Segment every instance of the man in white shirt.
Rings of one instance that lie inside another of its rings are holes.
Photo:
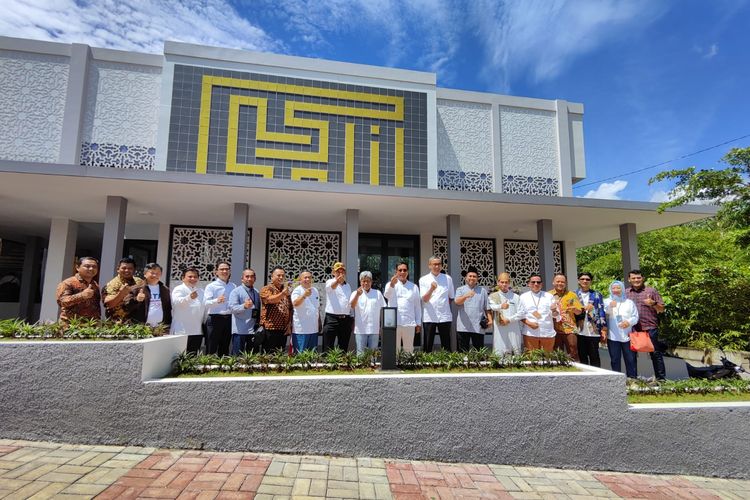
[[[292,293],[291,298],[294,309],[292,329],[292,342],[295,353],[301,352],[307,350],[316,350],[318,343],[318,333],[320,330],[320,317],[319,312],[320,300],[318,290],[313,287],[313,277],[310,271],[305,270],[299,275],[300,285],[295,288]]]
[[[325,287],[326,295],[325,318],[323,328],[323,351],[326,352],[334,347],[334,343],[338,342],[338,347],[344,351],[348,351],[352,329],[352,313],[350,303],[351,289],[346,280],[346,268],[342,262],[335,262],[332,268],[333,277],[327,281]]]
[[[207,285],[204,294],[204,304],[208,313],[208,318],[206,322],[207,332],[206,340],[207,354],[228,355],[230,346],[232,329],[231,318],[232,314],[229,302],[229,298],[236,285],[229,281],[231,269],[230,264],[224,260],[217,263],[215,274],[217,278]]]
[[[451,351],[451,335],[452,314],[449,302],[455,298],[455,292],[451,276],[441,272],[442,268],[442,259],[432,255],[427,262],[431,272],[419,279],[419,289],[423,304],[423,319],[425,339],[424,352],[433,352],[435,331],[439,332],[441,347],[445,350]]]
[[[542,349],[551,353],[554,349],[556,333],[554,328],[553,319],[556,312],[555,296],[541,289],[543,284],[541,275],[534,273],[529,278],[528,285],[530,290],[520,295],[518,315],[521,323],[525,350]]]
[[[493,349],[496,354],[514,353],[519,355],[522,351],[523,339],[517,315],[518,311],[520,298],[510,287],[511,279],[509,273],[501,273],[498,277],[497,282],[498,290],[488,296],[489,307],[493,312],[494,319],[493,342]]]
[[[465,278],[466,284],[457,289],[455,302],[458,307],[456,328],[459,351],[468,352],[472,346],[476,351],[484,346],[484,330],[489,323],[488,312],[488,298],[486,290],[478,284],[478,272],[476,268],[469,267]],[[484,322],[485,327],[481,327]],[[486,322],[482,321],[483,317]]]
[[[174,288],[171,294],[171,300],[173,307],[173,318],[170,333],[174,335],[188,335],[186,352],[198,355],[203,341],[202,326],[204,312],[203,299],[204,290],[198,287],[199,275],[198,269],[190,267],[182,271],[182,277],[183,283]]]
[[[405,261],[397,264],[396,273],[386,285],[384,295],[388,302],[389,307],[397,307],[397,317],[396,341],[397,351],[402,349],[408,352],[413,352],[413,346],[415,333],[419,333],[421,327],[422,313],[421,299],[418,287],[408,279],[408,265]]]
[[[363,353],[366,348],[377,350],[380,330],[380,310],[386,305],[385,300],[380,291],[372,288],[372,274],[368,271],[362,271],[359,276],[360,282],[360,287],[350,296],[350,304],[354,312],[354,320],[355,326],[354,330],[357,352],[359,354]]]

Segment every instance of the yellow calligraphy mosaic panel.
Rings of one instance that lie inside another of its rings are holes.
[[[268,98],[235,94],[229,95],[226,147],[226,172],[274,178],[275,165],[238,162],[238,142],[241,133],[240,112],[243,107],[256,108],[255,136],[255,158],[319,163],[320,168],[303,167],[292,164],[291,180],[307,180],[328,181],[330,128],[328,119],[303,118],[305,113],[317,116],[333,116],[391,121],[395,123],[394,174],[394,186],[404,187],[404,98],[399,96],[296,85],[209,75],[202,76],[197,150],[195,172],[205,174],[207,170],[211,133],[212,95],[214,87],[287,94],[292,96],[313,97],[335,100],[337,105],[288,99],[284,102],[283,126],[297,131],[278,132],[269,130],[269,105]],[[356,122],[347,121],[345,125],[344,152],[344,183],[354,184]],[[370,134],[369,184],[380,185],[380,124],[365,125]],[[318,145],[317,150],[312,150],[313,131],[317,131]],[[303,146],[310,149],[290,149],[291,145]],[[364,102],[370,107],[362,107]]]

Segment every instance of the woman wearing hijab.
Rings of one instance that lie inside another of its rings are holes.
[[[637,353],[630,350],[630,340],[629,336],[634,324],[638,323],[638,312],[636,306],[632,300],[626,298],[624,291],[624,284],[620,281],[614,281],[609,288],[610,296],[605,300],[607,324],[608,328],[607,343],[612,371],[621,372],[621,357],[625,359],[626,374],[627,378],[637,378]]]

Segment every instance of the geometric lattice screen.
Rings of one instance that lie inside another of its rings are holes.
[[[496,278],[496,244],[495,239],[473,238],[460,238],[460,258],[461,276],[465,277],[467,269],[472,266],[477,268],[479,275],[479,285],[487,287],[495,287]],[[447,251],[447,238],[442,236],[433,236],[432,253],[434,255],[442,260],[444,269],[448,272]],[[464,284],[463,283],[454,283],[455,288]]]
[[[504,255],[505,271],[510,274],[513,288],[522,288],[527,286],[529,276],[533,273],[539,273],[539,267],[538,242],[531,240],[504,240]],[[563,273],[562,256],[562,246],[561,242],[553,242],[553,249],[554,269],[555,273]],[[550,289],[552,288],[551,284],[543,284]]]
[[[215,278],[214,269],[217,261],[225,260],[231,263],[232,245],[232,228],[191,226],[182,226],[172,225],[170,229],[170,245],[168,275],[170,283],[180,283],[182,270],[189,267],[195,267],[199,272],[199,281],[211,281]],[[246,262],[250,261],[251,228],[248,228],[246,255]],[[242,272],[242,269],[232,269],[233,274]]]

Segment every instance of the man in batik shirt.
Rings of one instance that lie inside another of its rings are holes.
[[[76,274],[72,277],[66,279],[57,286],[56,293],[57,302],[60,307],[59,321],[65,329],[68,325],[70,319],[78,318],[100,319],[101,315],[100,301],[101,297],[98,285],[94,279],[98,272],[98,260],[92,257],[81,257],[76,264]]]
[[[130,300],[130,292],[142,284],[142,279],[134,277],[135,267],[135,261],[131,258],[127,257],[119,260],[116,276],[108,282],[102,291],[102,295],[105,308],[105,314],[108,319],[124,321],[130,319],[130,313],[132,309],[129,304]]]
[[[583,308],[576,294],[567,289],[567,280],[565,276],[561,274],[556,274],[553,280],[553,289],[548,292],[553,295],[557,311],[553,314],[554,320],[554,328],[556,333],[555,348],[562,350],[568,353],[574,361],[579,361],[577,346],[577,336],[578,330],[575,315],[580,314]]]

